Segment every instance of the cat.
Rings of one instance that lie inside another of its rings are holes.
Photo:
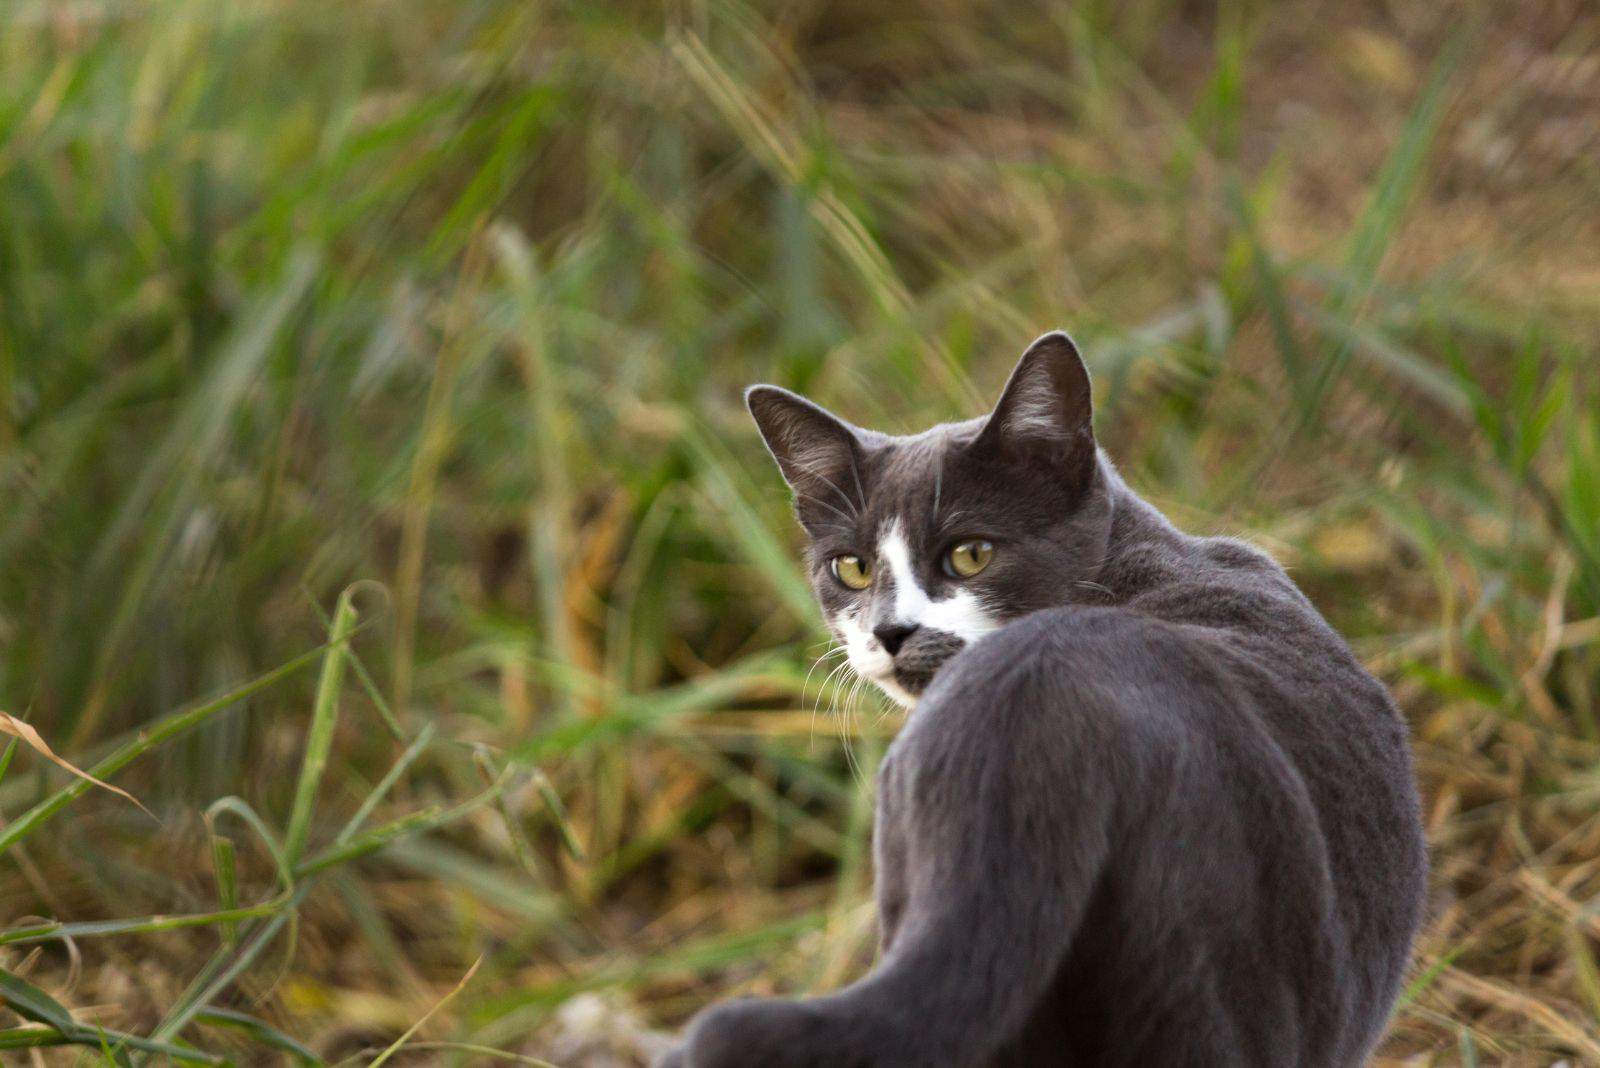
[[[874,972],[836,994],[804,1000],[737,1000],[701,1012],[660,1068],[963,1068],[969,1066],[1353,1065],[1363,1063],[1385,1030],[1422,912],[1428,863],[1406,726],[1385,688],[1369,674],[1278,565],[1247,543],[1183,534],[1127,486],[1093,437],[1089,374],[1070,338],[1053,331],[1026,349],[990,415],[901,438],[857,428],[803,398],[771,385],[750,388],[746,403],[794,496],[816,598],[854,668],[912,711],[880,767],[874,849],[881,955]]]

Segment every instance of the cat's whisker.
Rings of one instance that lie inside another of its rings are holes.
[[[868,714],[871,702],[882,699],[882,693],[874,686],[863,685],[857,697],[853,711],[858,738],[865,738],[868,727]],[[876,729],[875,723],[872,729]]]
[[[803,681],[801,698],[803,702],[808,700],[809,688],[810,681],[816,669],[826,662],[832,657],[838,655],[845,655],[847,651],[844,646],[834,643],[830,643],[830,647],[814,658],[812,663]]]
[[[865,786],[867,781],[864,771],[854,752],[855,735],[849,732],[859,732],[861,720],[857,713],[857,704],[868,682],[867,678],[858,674],[855,682],[847,695],[844,712],[843,727],[847,733],[844,741],[846,752],[847,762],[858,785]]]
[[[827,715],[831,717],[838,702],[838,690],[836,686],[830,691],[829,686],[840,673],[850,668],[848,659],[835,666],[825,678],[818,692],[817,700],[813,705],[810,729],[812,738],[815,739],[815,719],[824,692],[831,693]]]
[[[859,508],[865,508],[866,496],[860,477],[855,457],[852,455],[850,468],[860,502]]]
[[[854,458],[851,459],[850,471],[856,487],[859,501],[853,501],[835,484],[825,476],[815,469],[815,465],[802,463],[791,457],[790,462],[818,479],[838,493],[850,507],[859,511],[865,508],[866,496]]]
[[[812,704],[814,718],[816,707],[820,704],[822,696],[835,676],[842,670],[848,666],[848,660],[833,665],[820,684],[814,701],[810,700],[803,691],[803,699]],[[813,671],[824,662],[820,657],[811,670]],[[807,680],[807,689],[809,686],[809,680],[812,673],[808,671]]]
[[[854,513],[858,513],[865,505],[854,501],[839,487],[819,471],[815,469],[815,465],[804,463],[790,457],[790,464],[821,482],[836,493]],[[866,500],[864,492],[861,496],[862,503]],[[859,490],[859,476],[856,476]],[[852,464],[852,472],[854,475],[854,468]],[[849,518],[854,519],[853,513]]]
[[[846,661],[842,667],[849,668],[853,678],[841,689],[835,689],[827,712],[834,722],[852,779],[859,784],[863,782],[863,776],[855,755],[848,729],[851,705],[858,690],[867,680]]]
[[[832,709],[837,702],[838,688],[839,683],[835,682],[836,678],[850,667],[847,660],[834,666],[824,679],[819,689],[818,698],[819,704],[823,693],[830,693],[829,713]]]
[[[853,743],[849,730],[851,719],[850,712],[854,696],[864,679],[858,673],[847,694],[839,714],[838,727],[841,741],[847,765],[853,780],[858,786],[864,783],[863,773],[856,758]]]
[[[856,517],[846,513],[835,507],[818,497],[795,490],[796,499],[808,500],[828,510],[847,523],[854,523]]]

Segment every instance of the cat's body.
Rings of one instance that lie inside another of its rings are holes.
[[[1404,724],[1388,696],[1275,563],[1246,544],[1185,536],[1126,487],[1088,432],[1088,378],[1065,335],[1048,335],[1027,352],[993,417],[896,440],[847,427],[790,394],[752,395],[751,407],[797,495],[821,602],[858,668],[915,709],[881,767],[875,851],[883,960],[869,977],[817,1000],[728,1002],[701,1015],[667,1063],[685,1068],[1124,1065],[1348,1065],[1362,1063],[1384,1028],[1420,917],[1426,858]]]

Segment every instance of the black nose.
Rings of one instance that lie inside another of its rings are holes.
[[[915,624],[893,623],[883,623],[874,628],[873,633],[883,646],[890,656],[896,655],[906,640],[920,628]]]

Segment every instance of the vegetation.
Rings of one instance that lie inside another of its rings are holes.
[[[1073,330],[1097,375],[1099,433],[1132,482],[1192,531],[1242,533],[1273,551],[1398,696],[1414,726],[1435,859],[1433,915],[1384,1056],[1425,1063],[1600,1061],[1600,440],[1597,14],[1578,5],[1087,2],[532,4],[509,1],[12,0],[0,13],[0,706],[71,762],[138,797],[159,820],[12,741],[0,764],[0,1047],[47,1063],[330,1062],[629,1064],[702,1003],[731,993],[821,990],[870,965],[870,778],[896,719],[837,672],[796,564],[786,496],[737,400],[753,379],[799,387],[863,423],[896,431],[982,410],[1025,342],[1051,325]]]

